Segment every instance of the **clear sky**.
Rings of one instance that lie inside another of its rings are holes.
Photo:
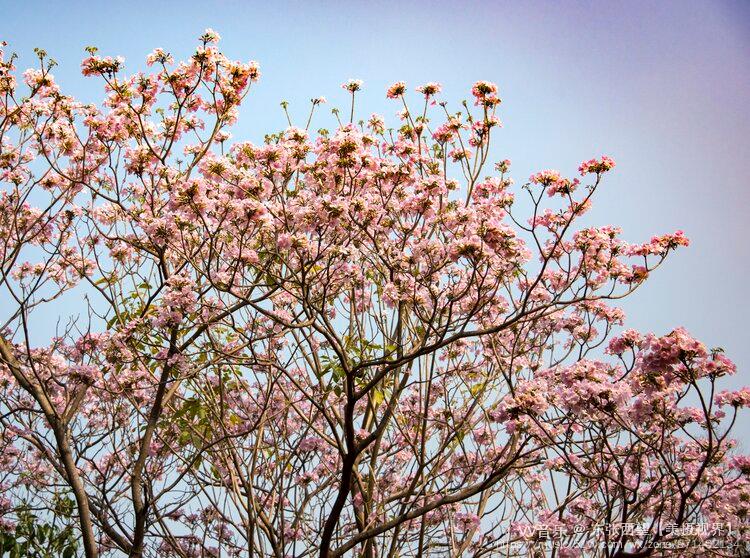
[[[498,153],[513,160],[513,177],[521,183],[532,171],[552,167],[572,175],[580,161],[604,153],[619,163],[604,185],[591,219],[598,224],[619,223],[627,240],[644,241],[653,233],[683,228],[694,244],[671,258],[624,307],[631,327],[663,333],[680,324],[711,346],[721,345],[741,368],[731,385],[750,384],[749,294],[747,284],[750,268],[748,166],[750,159],[750,1],[585,2],[445,2],[441,1],[221,2],[41,2],[0,0],[0,36],[21,56],[20,67],[33,62],[33,46],[43,47],[60,63],[54,72],[65,91],[89,102],[101,98],[100,82],[80,76],[79,65],[87,45],[98,46],[102,54],[124,55],[129,72],[144,68],[144,56],[159,46],[179,57],[187,55],[206,26],[222,34],[221,48],[231,58],[259,60],[263,76],[251,94],[234,133],[235,138],[256,140],[285,124],[278,102],[286,98],[299,122],[310,98],[321,94],[342,107],[347,99],[338,85],[349,77],[365,80],[360,117],[375,112],[392,115],[397,109],[383,97],[387,84],[403,79],[413,86],[432,80],[443,83],[443,98],[457,105],[477,78],[498,82],[504,102],[500,112],[505,127],[497,137]]]

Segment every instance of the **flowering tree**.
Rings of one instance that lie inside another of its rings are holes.
[[[646,244],[627,244],[616,227],[585,228],[577,224],[615,161],[605,157],[580,164],[578,180],[547,169],[514,188],[505,159],[486,177],[500,101],[495,84],[477,81],[461,112],[450,113],[435,82],[421,86],[419,110],[408,107],[405,83],[393,84],[386,96],[403,105],[398,129],[387,128],[379,115],[355,124],[355,100],[361,81],[344,83],[352,102],[334,132],[307,133],[315,108],[326,100],[314,98],[307,125],[267,136],[264,145],[228,142],[241,102],[259,75],[258,64],[230,61],[217,49],[218,36],[208,29],[190,60],[177,64],[159,48],[148,57],[151,74],[123,75],[123,60],[100,56],[91,48],[82,73],[103,80],[107,98],[100,107],[81,103],[59,91],[45,52],[17,85],[13,56],[0,59],[0,321],[0,473],[1,553],[30,556],[382,556],[675,556],[734,556],[749,544],[750,458],[732,453],[730,431],[739,409],[750,404],[750,389],[718,393],[717,382],[736,368],[719,350],[708,349],[681,328],[661,337],[620,328],[624,315],[613,303],[637,289],[674,249],[689,244],[681,232],[654,237]],[[55,334],[44,340],[38,330],[53,324]]]

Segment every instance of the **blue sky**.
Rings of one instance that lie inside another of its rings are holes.
[[[19,67],[33,63],[33,47],[43,47],[60,63],[54,72],[65,91],[89,102],[102,96],[100,82],[80,76],[79,67],[85,45],[96,45],[103,54],[124,55],[128,71],[143,69],[145,55],[159,46],[179,57],[188,55],[201,31],[210,26],[222,35],[221,49],[231,58],[259,60],[263,74],[233,131],[236,139],[256,139],[285,125],[279,102],[285,98],[302,124],[310,97],[325,95],[333,105],[345,106],[346,96],[338,85],[349,77],[365,80],[360,117],[376,112],[392,116],[397,108],[383,96],[386,85],[403,79],[413,86],[432,80],[443,83],[443,98],[457,106],[477,78],[498,82],[504,102],[500,112],[505,127],[497,137],[498,155],[513,159],[513,176],[519,183],[536,170],[553,167],[572,175],[580,161],[601,154],[609,154],[619,163],[602,190],[591,220],[597,224],[618,223],[629,241],[645,241],[654,233],[683,228],[694,244],[671,259],[636,295],[623,304],[631,327],[663,333],[680,324],[711,346],[721,345],[741,368],[734,385],[750,383],[750,346],[747,278],[750,268],[748,166],[750,159],[750,3],[714,1],[638,2],[286,2],[14,2],[0,1],[0,35],[20,57]],[[317,125],[333,125],[323,117]]]

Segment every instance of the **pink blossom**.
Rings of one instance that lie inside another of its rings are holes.
[[[578,169],[581,175],[592,174],[601,174],[610,170],[615,167],[615,161],[607,156],[603,156],[599,159],[592,159],[581,163]]]
[[[363,84],[363,81],[358,79],[350,79],[341,85],[342,88],[352,93],[356,92],[356,91],[360,90]]]
[[[406,82],[400,81],[389,86],[386,93],[386,97],[390,99],[394,99],[400,97],[405,93],[406,89]]]
[[[442,86],[438,83],[434,82],[429,82],[416,88],[416,91],[423,94],[425,98],[429,98],[437,94],[442,90]]]

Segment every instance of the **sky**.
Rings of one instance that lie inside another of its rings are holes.
[[[85,46],[96,45],[103,55],[124,55],[127,71],[145,70],[144,57],[157,46],[179,58],[189,55],[202,31],[209,26],[222,34],[221,50],[231,58],[259,61],[263,75],[247,100],[233,134],[237,140],[258,140],[286,124],[278,102],[287,99],[296,122],[304,125],[309,99],[324,94],[332,105],[346,106],[347,96],[339,85],[348,78],[363,79],[360,117],[375,112],[393,117],[397,107],[383,96],[386,86],[403,79],[412,87],[431,80],[444,84],[443,98],[457,110],[476,79],[495,81],[504,100],[499,113],[505,127],[496,135],[498,156],[513,160],[512,176],[521,184],[534,171],[553,167],[572,176],[580,161],[606,153],[617,161],[617,170],[608,176],[589,219],[596,224],[618,224],[627,240],[641,243],[657,233],[683,229],[693,245],[672,256],[634,296],[622,303],[630,327],[662,334],[681,324],[709,346],[722,346],[740,369],[727,386],[750,384],[750,296],[746,284],[750,269],[748,165],[750,158],[750,2],[711,1],[609,2],[447,2],[441,1],[219,2],[11,2],[0,0],[0,37],[20,56],[19,67],[34,63],[33,47],[42,47],[60,64],[53,72],[64,91],[90,103],[102,98],[101,82],[79,75]],[[332,127],[331,117],[323,112],[314,124]]]

